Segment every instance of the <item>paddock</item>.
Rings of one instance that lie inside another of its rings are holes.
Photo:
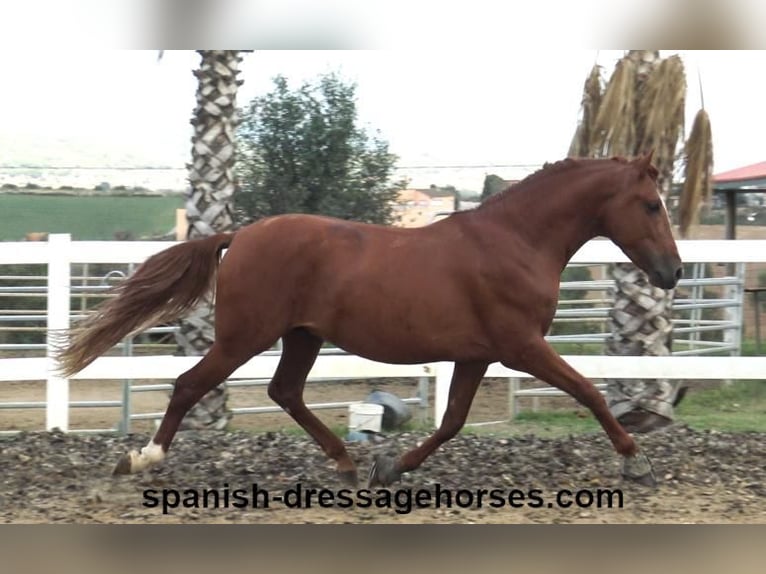
[[[182,432],[164,465],[138,476],[112,478],[110,474],[117,455],[128,445],[147,441],[153,424],[152,417],[131,419],[130,435],[118,433],[126,372],[134,385],[168,383],[194,357],[102,357],[71,381],[55,377],[45,356],[0,359],[0,403],[35,403],[38,408],[2,409],[3,431],[15,431],[0,440],[0,520],[7,522],[145,523],[166,522],[457,522],[572,522],[593,523],[766,522],[766,437],[761,433],[701,432],[679,425],[637,439],[653,461],[659,484],[654,490],[622,482],[617,459],[601,431],[565,438],[513,434],[511,422],[513,391],[525,375],[493,365],[478,393],[469,423],[497,423],[468,430],[440,449],[416,472],[406,476],[391,489],[506,490],[543,490],[546,507],[450,507],[398,508],[286,508],[273,504],[268,508],[172,508],[168,512],[144,506],[144,491],[162,489],[232,490],[257,485],[272,492],[284,492],[295,487],[341,489],[333,470],[314,443],[290,427],[289,418],[280,411],[235,417],[234,431],[225,433]],[[392,366],[330,355],[321,357],[311,375],[316,379],[346,379],[340,383],[313,382],[308,386],[307,403],[340,403],[361,399],[376,387],[413,399],[411,404],[427,422],[410,430],[390,433],[379,443],[352,443],[349,449],[363,476],[375,452],[409,448],[424,438],[442,413],[450,365]],[[571,363],[591,378],[636,376],[681,378],[693,385],[720,379],[763,379],[765,357],[695,357],[631,358],[570,356]],[[737,251],[729,249],[727,259],[699,241],[678,243],[684,261],[709,260],[738,263],[763,260],[763,242],[737,242]],[[622,489],[623,508],[547,507],[557,490],[594,492],[599,489]],[[70,251],[57,249],[55,240],[20,249],[2,246],[3,263],[29,261],[29,254],[53,270],[69,272]],[[54,330],[69,322],[72,309],[60,305],[62,282],[48,279],[57,300],[49,305],[48,326]],[[232,389],[233,405],[244,409],[268,405],[263,388],[256,387]],[[132,400],[133,414],[161,412],[166,404],[165,392],[139,393]],[[234,375],[241,380],[270,377],[276,356],[256,358]],[[129,247],[100,246],[110,257],[138,262],[160,246],[133,245]],[[602,242],[575,260],[584,262],[620,260],[620,254]],[[346,414],[343,408],[317,411],[334,429],[343,426]],[[542,400],[571,401],[567,398],[545,396]],[[108,406],[84,406],[91,401]],[[51,431],[55,426],[72,432]]]
[[[141,475],[110,477],[115,457],[134,441],[149,439],[149,435],[24,433],[1,439],[0,521],[34,523],[568,523],[763,523],[766,516],[766,442],[764,434],[698,432],[679,425],[639,438],[642,447],[652,458],[659,482],[655,490],[621,481],[618,462],[606,438],[597,433],[559,439],[463,433],[433,455],[419,470],[391,487],[397,498],[386,507],[319,508],[315,497],[311,508],[293,508],[272,502],[267,508],[214,506],[211,498],[208,507],[146,507],[144,491],[181,490],[198,492],[258,488],[273,493],[286,493],[300,485],[303,491],[326,489],[337,493],[342,487],[321,451],[303,434],[242,431],[179,434],[174,450],[164,465]],[[423,431],[394,434],[381,444],[351,443],[349,452],[364,473],[375,450],[389,448],[399,451],[426,437]],[[508,496],[513,490],[515,507],[489,506],[475,507],[477,489],[498,490]],[[442,495],[439,506],[433,500],[422,508],[407,505],[419,492],[428,491],[434,498],[438,489],[454,493],[451,506]],[[598,492],[622,491],[622,508],[610,507],[604,499],[598,507]],[[536,489],[545,506],[530,508],[530,490]],[[571,504],[578,495],[581,506],[559,507],[557,493],[566,490],[560,502]]]

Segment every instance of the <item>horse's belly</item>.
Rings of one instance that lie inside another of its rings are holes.
[[[422,363],[437,361],[458,361],[491,360],[491,346],[481,329],[474,325],[449,325],[443,320],[425,324],[406,319],[396,322],[389,319],[380,321],[369,320],[345,321],[338,324],[326,334],[324,338],[350,353],[380,362],[404,364]]]
[[[459,362],[466,361],[490,360],[484,349],[471,349],[467,347],[456,348],[425,344],[403,345],[401,341],[390,341],[382,340],[333,342],[339,347],[352,354],[375,361],[394,364],[414,364],[441,361]]]

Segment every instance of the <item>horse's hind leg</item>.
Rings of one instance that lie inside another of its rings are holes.
[[[346,482],[355,486],[357,481],[357,470],[342,441],[307,408],[303,398],[303,393],[307,376],[311,369],[322,345],[322,339],[313,335],[304,329],[295,329],[284,335],[282,356],[274,376],[268,387],[268,395],[291,416],[320,446],[329,457],[336,461],[338,474]]]
[[[162,461],[166,454],[184,416],[204,395],[227,378],[230,374],[251,357],[252,353],[230,354],[219,343],[214,343],[206,355],[193,367],[178,377],[166,412],[159,427],[152,440],[140,452],[133,450],[120,458],[114,470],[115,475],[139,472]]]
[[[566,392],[591,411],[608,435],[616,451],[624,457],[623,475],[627,478],[646,485],[656,485],[654,474],[648,457],[639,451],[634,439],[628,434],[611,413],[604,398],[592,383],[581,375],[557,354],[543,338],[526,347],[520,357],[503,364],[511,368],[522,370]]]
[[[368,477],[368,488],[377,485],[387,486],[400,478],[402,473],[414,470],[440,446],[456,435],[463,426],[478,388],[489,364],[478,362],[456,363],[450,386],[447,407],[439,428],[419,446],[407,452],[397,459],[382,455],[376,456]]]

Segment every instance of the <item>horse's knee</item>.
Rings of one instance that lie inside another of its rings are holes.
[[[271,399],[277,404],[284,407],[294,404],[299,397],[293,392],[288,389],[284,389],[280,384],[276,384],[272,381],[267,388],[267,393],[270,399]]]
[[[282,404],[283,400],[283,394],[279,388],[272,383],[268,384],[267,390],[267,394],[271,400],[280,405]]]

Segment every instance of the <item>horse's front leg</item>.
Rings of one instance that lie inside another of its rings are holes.
[[[409,451],[397,458],[393,458],[385,455],[376,455],[374,462],[369,474],[368,486],[372,487],[377,485],[388,486],[400,478],[403,473],[417,469],[437,448],[455,436],[463,426],[478,387],[488,366],[485,362],[471,362],[469,363],[456,363],[451,382],[450,387],[447,407],[440,426],[434,433],[419,446]]]
[[[560,357],[556,352],[543,338],[528,344],[509,361],[503,361],[504,365],[513,369],[525,371],[537,378],[564,391],[590,410],[599,422],[609,437],[616,451],[624,457],[622,474],[626,478],[647,485],[655,485],[656,481],[651,464],[647,456],[640,452],[636,443],[611,413],[604,398],[591,381],[585,378]]]

